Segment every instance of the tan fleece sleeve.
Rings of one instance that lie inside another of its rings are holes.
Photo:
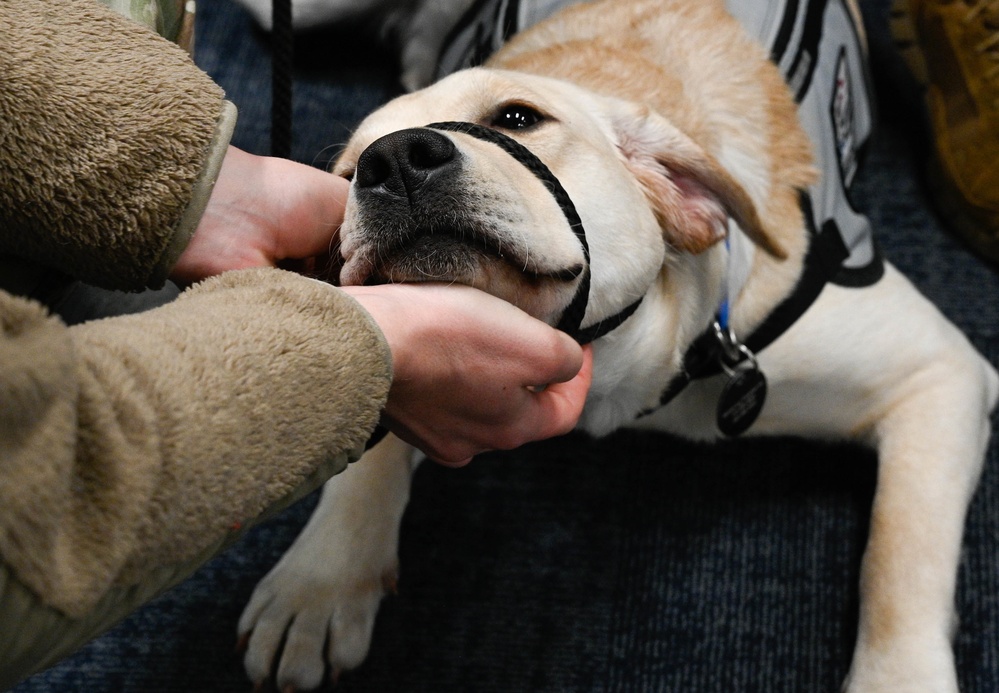
[[[222,90],[176,46],[93,0],[21,0],[0,3],[0,246],[0,253],[27,259],[104,288],[131,290],[161,286],[169,269],[189,240],[208,198],[232,132],[236,109],[224,100]]]
[[[72,616],[85,614],[111,587],[139,583],[145,574],[198,557],[294,490],[321,465],[346,451],[358,454],[377,422],[391,382],[391,355],[378,327],[352,298],[335,288],[278,269],[230,272],[199,284],[168,305],[142,314],[106,319],[68,328],[31,302],[0,292],[0,483],[0,558],[46,603]]]

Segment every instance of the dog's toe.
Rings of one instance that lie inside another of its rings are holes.
[[[239,622],[240,640],[246,642],[244,665],[250,680],[256,683],[264,681],[273,673],[278,690],[311,690],[321,686],[328,670],[332,682],[342,671],[357,667],[367,655],[379,603],[384,593],[381,580],[369,579],[345,582],[332,579],[320,579],[297,571],[291,566],[279,566],[258,585]]]
[[[310,609],[297,614],[287,629],[285,644],[281,655],[276,677],[277,682],[282,691],[287,687],[310,690],[318,687],[322,682],[326,667],[324,659],[324,647],[329,630],[329,617],[325,609]]]

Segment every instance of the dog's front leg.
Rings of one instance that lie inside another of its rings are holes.
[[[340,671],[358,666],[367,654],[378,606],[385,592],[393,590],[397,572],[397,552],[399,527],[409,496],[413,449],[390,434],[357,462],[325,484],[319,504],[300,536],[266,577],[258,585],[240,619],[238,628],[241,638],[249,637],[244,664],[251,681],[259,685],[275,670],[278,690],[312,690],[322,683],[328,665],[334,680]],[[283,643],[280,662],[274,661]]]
[[[966,510],[977,483],[990,430],[988,415],[995,399],[995,377],[972,355],[957,354],[908,377],[873,428],[880,455],[877,488],[872,510],[870,535],[861,570],[861,608],[857,646],[845,690],[849,693],[957,693],[958,687],[950,641],[956,624],[953,603]]]

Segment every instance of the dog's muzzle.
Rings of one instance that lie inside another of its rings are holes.
[[[592,341],[595,337],[587,337],[579,331],[587,307],[590,283],[590,259],[589,248],[581,220],[571,199],[560,182],[546,165],[526,147],[510,137],[498,131],[474,123],[449,121],[433,123],[425,127],[431,130],[441,130],[459,132],[496,145],[535,175],[551,193],[562,211],[570,228],[580,243],[584,258],[584,269],[575,295],[572,301],[563,312],[556,327],[565,332],[581,343]]]
[[[459,132],[497,145],[541,180],[554,197],[582,248],[585,266],[575,296],[558,321],[556,328],[566,332],[580,344],[586,344],[610,332],[624,322],[642,303],[641,297],[615,315],[584,328],[580,327],[587,308],[590,285],[590,261],[589,248],[581,220],[571,199],[551,170],[534,154],[518,142],[498,131],[474,123],[450,121],[433,123],[423,128],[428,131],[438,130]],[[408,195],[408,191],[421,187],[428,175],[440,175],[441,167],[448,167],[455,159],[455,148],[450,139],[416,134],[418,129],[390,134],[384,137],[416,137],[417,141],[408,142],[409,156],[401,160],[397,157],[383,157],[369,147],[362,153],[355,182],[363,187],[384,184],[403,186],[393,192],[399,195]],[[380,424],[366,446],[368,450],[385,436],[388,430]],[[367,154],[369,159],[360,164]]]
[[[584,266],[575,295],[560,317],[556,327],[583,344],[590,342],[612,330],[619,325],[637,309],[641,298],[616,315],[585,328],[580,328],[588,303],[591,273],[589,248],[582,222],[571,199],[560,182],[547,166],[526,147],[503,133],[474,123],[462,122],[436,122],[424,127],[401,131],[386,136],[363,152],[358,162],[356,184],[362,187],[385,186],[390,193],[405,200],[412,191],[424,188],[423,183],[431,176],[446,184],[431,186],[447,194],[447,175],[457,175],[456,150],[454,142],[434,131],[452,131],[471,136],[498,146],[537,177],[551,193],[580,245],[584,258]],[[394,138],[405,138],[407,157],[381,156],[381,150],[393,146]]]
[[[556,327],[564,332],[581,344],[587,344],[611,331],[626,320],[640,306],[641,298],[626,307],[620,312],[585,328],[581,328],[590,294],[590,247],[586,240],[586,233],[572,200],[555,175],[532,151],[516,140],[496,130],[474,123],[448,121],[426,125],[432,130],[448,130],[465,134],[496,145],[538,178],[551,193],[582,248],[584,261],[586,265],[572,301],[563,312]]]

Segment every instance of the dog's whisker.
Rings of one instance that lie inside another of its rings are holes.
[[[348,142],[336,142],[323,147],[320,151],[316,153],[312,160],[311,165],[326,171],[330,170],[333,163],[346,146]],[[326,165],[320,166],[318,165],[320,161],[324,161]],[[325,157],[323,156],[328,153],[330,154]]]

